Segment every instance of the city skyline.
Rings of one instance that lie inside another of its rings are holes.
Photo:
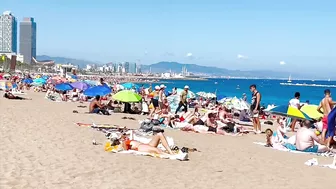
[[[173,0],[168,2],[145,1],[111,2],[96,3],[76,0],[70,2],[62,0],[49,4],[42,1],[34,0],[28,2],[17,0],[10,1],[6,0],[2,3],[4,10],[11,10],[20,20],[27,15],[39,19],[39,26],[37,46],[39,47],[38,54],[76,58],[102,62],[119,61],[132,61],[141,60],[141,64],[149,64],[161,61],[172,61],[214,66],[232,69],[253,70],[259,69],[292,72],[298,70],[305,72],[313,73],[321,67],[328,67],[335,62],[335,28],[336,14],[333,9],[336,5],[335,1],[325,1],[321,3],[310,1],[283,1],[275,3],[264,0],[256,1],[252,3],[248,1],[233,2],[225,1],[185,1],[181,2]],[[325,74],[332,74],[333,70],[327,69]]]

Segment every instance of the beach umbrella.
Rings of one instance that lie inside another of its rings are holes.
[[[63,83],[55,85],[55,89],[59,90],[60,91],[65,91],[72,90],[73,89],[72,85],[71,85],[68,83]]]
[[[206,97],[207,93],[203,91],[196,93],[196,94],[201,97],[208,98]]]
[[[11,83],[13,82],[7,81],[1,81],[0,84],[0,89],[5,90],[9,90],[14,88],[13,84]]]
[[[40,83],[45,84],[46,82],[46,80],[42,78],[36,78],[38,79],[34,79],[33,82],[36,83]]]
[[[135,88],[137,91],[140,87],[139,86],[133,83],[129,82],[130,83],[125,83],[121,85],[126,89],[131,89]]]
[[[8,73],[3,74],[3,77],[10,77],[12,76]]]
[[[189,90],[188,93],[187,98],[196,98],[195,92],[194,94],[193,92]],[[184,91],[184,89],[178,88],[177,87],[177,91],[176,89],[178,95],[179,95],[183,92],[181,91]]]
[[[312,119],[306,114],[300,110],[291,106],[285,105],[280,105],[282,106],[277,106],[273,108],[270,110],[268,111],[272,114],[284,116],[289,117],[301,119],[310,120]]]
[[[109,87],[105,85],[101,85],[93,87],[87,89],[84,91],[84,95],[88,96],[93,97],[97,95],[104,96],[110,94],[112,92],[110,87]]]
[[[43,86],[45,84],[43,83],[38,83],[34,82],[30,84],[33,86]]]
[[[143,98],[140,95],[129,90],[125,90],[121,91],[112,96],[112,98],[118,101],[123,102],[138,102]]]
[[[216,94],[212,93],[208,93],[206,94],[207,98],[216,98]]]
[[[74,82],[70,84],[72,87],[83,91],[91,87],[90,86],[90,85],[84,82]]]
[[[30,78],[27,78],[25,79],[21,82],[28,84],[34,83],[32,82],[34,81]]]
[[[83,81],[91,86],[95,86],[100,84],[99,83],[98,81],[89,80],[85,80]]]
[[[306,114],[310,117],[314,119],[318,119],[322,117],[323,117],[323,113],[322,115],[321,113],[317,111],[318,106],[316,105],[305,105],[303,106],[302,106],[300,110]]]

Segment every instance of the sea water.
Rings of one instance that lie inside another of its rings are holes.
[[[225,97],[235,97],[241,98],[244,92],[251,101],[251,93],[249,89],[250,85],[254,84],[257,86],[257,90],[261,93],[262,97],[261,104],[266,105],[270,104],[281,105],[287,105],[290,99],[294,98],[295,92],[301,92],[301,97],[300,101],[304,103],[309,100],[310,104],[319,104],[320,100],[324,97],[324,90],[329,87],[293,86],[280,85],[280,83],[285,83],[288,81],[279,80],[251,79],[209,79],[205,81],[195,80],[161,80],[166,82],[167,90],[171,91],[172,87],[182,88],[186,85],[189,86],[191,91],[195,93],[202,91],[207,92],[216,93],[219,99]],[[293,84],[297,83],[304,84],[329,85],[336,85],[336,81],[316,81],[300,80],[291,81]],[[329,88],[331,92],[336,94],[336,88]],[[155,83],[153,83],[154,88]]]

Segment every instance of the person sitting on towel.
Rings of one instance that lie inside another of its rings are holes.
[[[96,98],[92,100],[89,106],[89,112],[92,113],[98,114],[101,113],[105,115],[109,115],[109,114],[105,108],[105,106],[101,104],[100,99],[100,95],[98,95],[95,97]]]
[[[122,146],[124,150],[133,150],[141,152],[151,153],[162,154],[173,154],[172,150],[170,149],[166,138],[163,133],[160,132],[153,136],[153,137],[149,143],[147,144],[145,144],[135,140],[131,140],[127,135],[123,135],[120,140]],[[167,152],[167,153],[158,148],[158,146],[161,142],[163,145]],[[133,138],[133,136],[130,137]]]
[[[303,126],[297,131],[296,136],[296,142],[295,142],[297,150],[305,152],[310,152],[314,153],[323,152],[329,151],[328,147],[324,145],[321,145],[322,141],[322,140],[317,137],[314,131],[315,130],[310,129],[311,125],[310,121],[305,120],[303,123]]]

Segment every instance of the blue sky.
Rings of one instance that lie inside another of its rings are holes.
[[[97,1],[85,0],[1,0],[1,11],[10,10],[20,20],[28,16],[34,17],[37,23],[37,51],[39,55],[61,56],[106,62],[113,61],[139,61],[144,64],[149,64],[164,60],[215,66],[234,69],[252,70],[261,69],[279,70],[293,72],[300,69],[307,72],[313,73],[323,67],[336,68],[336,1],[332,0],[317,1],[313,0],[284,0],[280,1],[266,0],[192,0],[125,0],[121,1],[113,0],[103,0]],[[332,74],[332,69],[328,69],[328,74]]]

